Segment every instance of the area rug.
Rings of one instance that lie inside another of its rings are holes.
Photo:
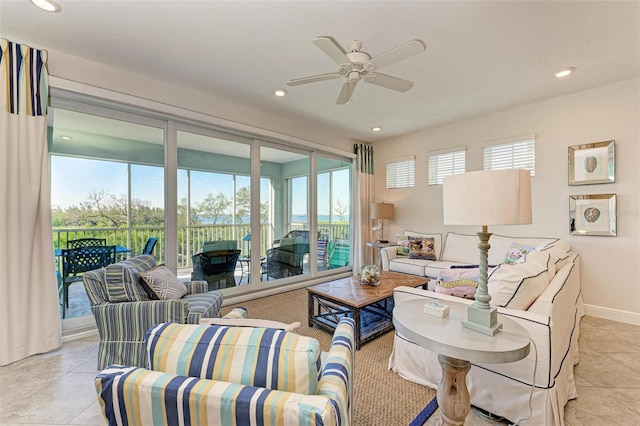
[[[429,403],[416,417],[410,424],[409,426],[422,426],[438,408],[438,402],[435,396]]]
[[[354,396],[352,424],[356,426],[373,426],[388,425],[397,426],[408,425],[425,409],[425,405],[435,397],[435,390],[406,380],[388,369],[388,362],[393,346],[393,331],[365,344],[355,353]],[[331,334],[307,325],[307,290],[301,289],[224,307],[220,310],[223,315],[236,306],[243,306],[247,308],[249,317],[279,321],[289,323],[299,321],[303,325],[296,331],[300,334],[316,338],[319,342],[322,350],[327,350],[331,341]]]

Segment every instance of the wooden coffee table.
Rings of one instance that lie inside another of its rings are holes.
[[[356,350],[359,350],[361,345],[393,329],[392,314],[392,296],[394,288],[404,286],[427,288],[428,278],[394,272],[382,271],[380,284],[376,286],[364,285],[360,283],[357,277],[350,277],[308,287],[308,323],[310,327],[315,326],[332,334],[340,319],[347,315],[354,318],[355,330]]]

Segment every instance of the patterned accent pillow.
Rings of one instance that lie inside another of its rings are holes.
[[[503,264],[514,264],[521,258],[534,249],[534,247],[524,246],[518,243],[514,243],[508,248]]]
[[[409,246],[410,244],[409,257],[411,259],[438,260],[435,252],[435,242],[434,238],[428,237],[409,237]]]
[[[147,293],[140,283],[138,273],[149,270],[157,266],[157,263],[154,256],[150,255],[140,255],[105,267],[106,285],[109,301],[113,303],[132,301],[145,301],[150,300]]]
[[[321,353],[318,340],[312,338],[272,328],[162,323],[153,327],[147,332],[145,339],[151,369],[186,376],[197,377],[310,395],[316,394]]]
[[[139,273],[140,280],[153,301],[154,300],[180,299],[187,294],[187,288],[177,277],[173,272],[163,265],[159,265],[159,266],[151,270]]]
[[[474,299],[479,279],[479,269],[477,265],[469,265],[464,267],[458,268],[444,269],[439,272],[435,288],[435,292],[452,295],[458,297],[470,299]]]
[[[396,245],[397,243],[397,256],[409,256],[410,248],[409,242],[409,238],[407,237],[403,237],[399,239],[398,239]]]

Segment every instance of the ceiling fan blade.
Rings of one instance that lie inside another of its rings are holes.
[[[412,82],[395,77],[384,74],[378,73],[370,73],[364,77],[364,81],[373,84],[390,89],[401,92],[406,92],[413,86],[413,82]]]
[[[289,86],[295,86],[310,83],[327,80],[336,79],[342,77],[342,75],[338,73],[327,73],[329,74],[324,74],[306,77],[289,80],[286,84]]]
[[[350,63],[350,61],[346,54],[347,53],[333,37],[327,36],[319,37],[313,39],[313,43],[319,48],[335,62],[338,64]]]
[[[338,97],[337,100],[336,104],[341,105],[348,103],[352,96],[354,90],[356,86],[358,80],[356,80],[356,81],[344,83],[344,84]]]
[[[424,42],[418,39],[414,39],[404,44],[383,53],[371,59],[369,62],[373,63],[378,69],[388,65],[392,63],[397,62],[422,52],[426,50],[426,46]]]

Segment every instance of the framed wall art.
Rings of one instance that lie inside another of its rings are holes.
[[[616,227],[616,194],[596,194],[592,195],[571,195],[569,216],[570,222],[570,234],[576,235],[616,236],[617,232]]]
[[[592,184],[611,183],[615,182],[615,140],[572,146],[568,147],[569,162],[569,185],[583,185]]]

